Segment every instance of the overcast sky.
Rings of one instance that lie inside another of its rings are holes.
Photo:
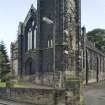
[[[81,8],[82,6],[81,10],[81,14],[82,16],[81,15],[82,25],[85,25],[87,29],[87,31],[89,31],[95,28],[104,28],[105,30],[105,0],[81,0]]]
[[[36,6],[36,0],[0,0],[0,40],[3,40],[6,45],[8,52],[9,56],[10,54],[10,43],[16,40],[18,25],[19,21],[24,21],[24,20],[26,16],[28,11],[29,11],[31,4],[34,4],[35,8]]]
[[[33,3],[36,8],[36,0],[1,0],[0,3],[0,40],[4,40],[4,42],[6,45],[8,52],[9,55],[10,53],[10,43],[16,40],[16,37],[18,26],[19,21],[24,21],[24,20],[31,5]],[[87,29],[87,31],[91,30],[95,28],[105,28],[105,0],[81,0],[81,5],[82,3],[81,8],[82,6],[81,11],[82,26],[85,25]]]

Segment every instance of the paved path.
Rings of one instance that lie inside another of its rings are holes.
[[[84,95],[85,101],[85,105],[105,105],[105,83],[101,84],[103,85],[93,86],[94,87],[89,86],[84,89]]]
[[[19,103],[12,101],[0,99],[0,105],[32,105],[34,104],[23,103]]]

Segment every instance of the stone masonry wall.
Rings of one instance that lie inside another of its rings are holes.
[[[30,89],[26,88],[28,89],[22,88],[0,88],[0,98],[3,98],[13,100],[20,102],[24,102],[31,103],[37,105],[68,105],[66,104],[73,105],[80,105],[79,102],[80,102],[78,96],[74,95],[77,94],[78,94],[78,89],[73,88],[68,90],[67,88],[67,90],[65,89],[55,90],[57,89]]]
[[[26,81],[30,82],[34,84],[41,85],[45,85],[46,86],[60,88],[64,88],[64,77],[65,79],[64,75],[65,77],[64,72],[58,71],[60,72],[54,72],[56,73],[52,72],[41,73],[37,72],[34,74],[30,76],[23,76],[23,80]]]

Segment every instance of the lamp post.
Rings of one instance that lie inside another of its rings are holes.
[[[48,24],[53,26],[53,79],[55,82],[55,28],[56,30],[55,26],[54,21],[53,21],[47,17],[43,17],[43,21],[47,23]],[[53,84],[54,86],[55,88],[55,84]]]

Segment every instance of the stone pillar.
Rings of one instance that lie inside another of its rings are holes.
[[[65,22],[64,26],[64,30],[68,36],[68,57],[69,55],[68,59],[69,65],[67,66],[69,66],[67,70],[65,72],[65,80],[66,96],[66,105],[83,105],[83,102],[81,101],[82,93],[82,73],[81,56],[81,50],[82,52],[81,47],[81,23],[80,18],[81,14],[80,10],[81,6],[80,7],[81,1],[82,0],[75,0],[77,1],[73,0],[64,0],[64,15],[65,13],[64,17],[65,19],[64,24]],[[73,11],[77,11],[73,13],[70,8],[72,8]],[[72,3],[72,7],[71,5]]]
[[[23,40],[22,42],[23,38],[23,32],[22,34],[23,27],[23,23],[20,22],[19,24],[18,31],[18,69],[19,79],[21,79],[22,75],[22,51],[23,53],[22,47],[23,43],[22,45]]]
[[[83,83],[86,84],[86,39],[87,41],[86,34],[86,28],[84,27],[82,27],[82,32],[81,41],[82,55],[82,75]]]

